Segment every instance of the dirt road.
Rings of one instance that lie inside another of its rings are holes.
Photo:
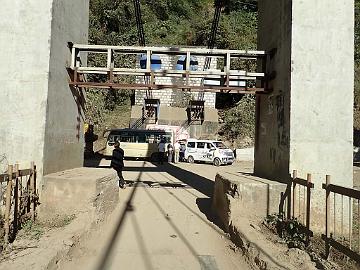
[[[213,180],[217,171],[222,170],[241,170],[238,165],[216,168],[211,165],[199,164],[186,164],[157,166],[148,162],[138,161],[127,161],[126,165],[125,178],[133,183],[133,187],[129,187],[125,190],[120,190],[120,204],[116,212],[107,220],[106,225],[101,225],[74,247],[68,260],[59,262],[60,269],[145,269],[149,270],[158,269],[185,269],[218,270],[249,269],[244,259],[217,224],[216,218],[212,216],[210,209],[211,205],[210,195],[214,184]],[[107,165],[104,161],[100,165]],[[242,165],[242,170],[246,169]]]

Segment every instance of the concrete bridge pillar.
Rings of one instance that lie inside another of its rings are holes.
[[[82,166],[83,160],[83,112],[76,97],[68,85],[67,62],[70,57],[70,52],[66,42],[88,43],[88,19],[89,5],[88,0],[40,0],[36,1],[22,0],[5,0],[1,2],[0,21],[0,42],[1,46],[0,55],[1,62],[0,67],[0,156],[5,156],[8,163],[19,162],[21,166],[28,167],[31,161],[35,161],[38,171],[38,179],[42,180],[42,175],[66,169]]]
[[[257,97],[257,124],[255,154],[255,175],[285,182],[289,180],[289,175],[292,170],[298,170],[299,176],[306,179],[306,173],[311,173],[315,184],[314,209],[320,213],[324,213],[325,192],[321,190],[321,184],[325,182],[325,174],[331,175],[332,183],[348,187],[353,185],[352,155],[353,137],[353,99],[354,77],[354,0],[325,0],[311,1],[299,0],[295,1],[283,0],[259,0],[258,50],[278,49],[275,55],[270,62],[270,71],[276,71],[277,76],[270,86],[274,90],[272,94]]]

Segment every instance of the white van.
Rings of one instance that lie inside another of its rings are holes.
[[[225,164],[229,164],[231,165],[234,161],[234,155],[232,150],[225,146],[223,142],[220,141],[206,140],[188,139],[187,142],[185,154],[185,159],[190,163],[197,161],[212,163],[216,166],[219,166]]]

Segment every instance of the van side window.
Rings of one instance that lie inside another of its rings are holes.
[[[203,148],[201,149],[205,148],[205,142],[197,142],[197,148]]]
[[[207,143],[207,148],[210,149],[215,148],[211,143]]]
[[[187,147],[190,148],[195,148],[195,142],[188,142]]]
[[[137,142],[140,143],[145,143],[146,142],[146,138],[145,134],[141,134],[137,136]]]

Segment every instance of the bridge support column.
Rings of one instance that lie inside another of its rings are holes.
[[[332,183],[352,188],[353,181],[352,158],[353,132],[353,99],[354,77],[354,0],[346,0],[290,1],[286,0],[259,0],[259,16],[258,49],[263,50],[277,49],[275,56],[271,59],[269,65],[270,71],[276,71],[278,77],[269,84],[274,91],[269,95],[257,96],[257,122],[254,171],[256,175],[285,182],[289,181],[289,173],[296,169],[300,177],[306,178],[306,173],[312,173],[315,185],[314,206],[318,212],[324,212],[325,194],[321,189],[326,174],[332,175]]]
[[[1,62],[0,67],[0,156],[4,155],[9,163],[19,162],[23,166],[33,160],[37,166],[39,186],[42,186],[42,175],[71,168],[82,166],[84,141],[83,136],[83,113],[80,105],[81,101],[76,92],[68,87],[69,76],[66,70],[71,53],[67,42],[82,43],[87,43],[88,37],[88,19],[89,5],[87,0],[74,0],[70,1],[56,0],[23,1],[19,0],[6,0],[2,2],[0,21],[1,28],[0,33],[1,46],[0,55]]]

